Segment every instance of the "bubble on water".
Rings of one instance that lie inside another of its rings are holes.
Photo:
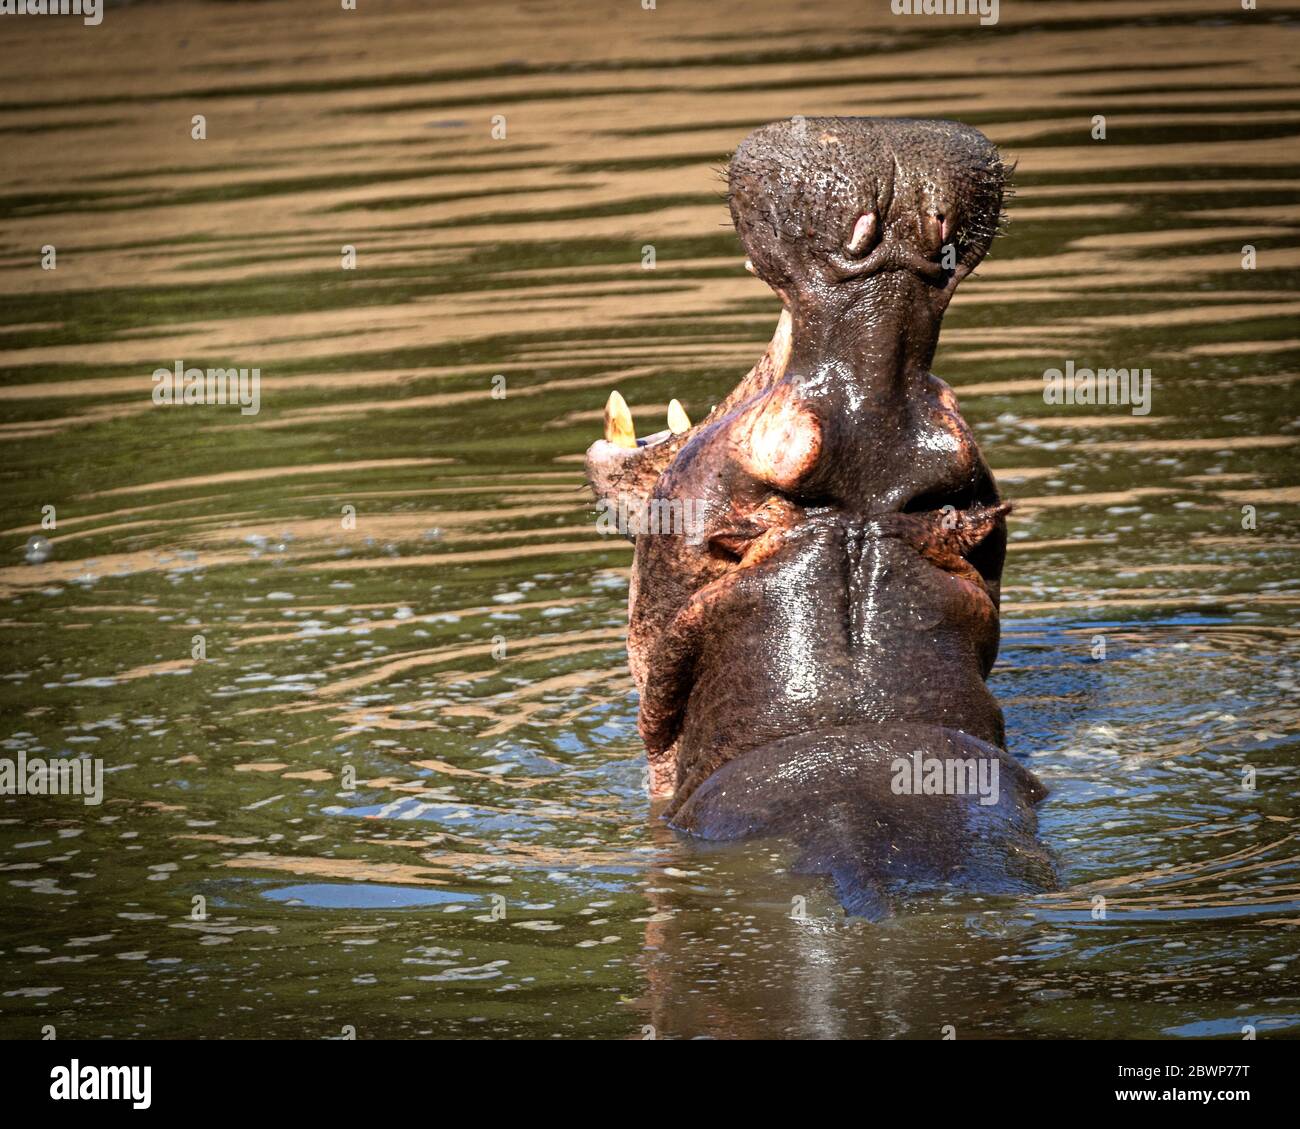
[[[43,563],[49,559],[52,554],[52,544],[45,536],[35,535],[28,539],[24,553],[26,562],[34,565]]]

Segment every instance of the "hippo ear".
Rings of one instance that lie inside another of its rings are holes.
[[[926,512],[897,515],[900,534],[934,564],[973,583],[983,586],[996,607],[1000,601],[1000,581],[1006,542],[1006,517],[1013,507],[1007,501],[990,504],[976,504],[963,509],[950,505]]]

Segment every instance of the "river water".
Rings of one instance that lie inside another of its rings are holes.
[[[68,19],[7,21],[0,49],[0,343],[2,755],[101,759],[103,804],[68,796],[0,796],[0,1033],[58,1037],[705,1036],[1041,1037],[1285,1037],[1300,1034],[1300,820],[1297,721],[1297,271],[1300,260],[1300,10],[1283,4],[1003,2],[998,22],[890,15],[888,2],[475,3],[458,11],[405,1],[345,11],[277,0],[266,4],[148,3],[108,8],[99,28]],[[779,307],[742,267],[718,172],[751,127],[795,113],[954,117],[985,130],[1018,165],[1008,231],[950,310],[937,358],[1015,509],[1005,584],[1002,656],[990,683],[1007,711],[1009,745],[1053,790],[1040,815],[1064,888],[1046,897],[918,899],[882,925],[845,920],[826,887],[788,874],[770,845],[707,851],[664,830],[646,798],[623,642],[629,547],[596,535],[580,467],[610,388],[622,390],[643,433],[658,430],[674,395],[698,419],[762,352]],[[152,372],[177,364],[260,369],[260,408],[152,403]],[[1043,371],[1065,365],[1151,369],[1151,409],[1045,403]]]

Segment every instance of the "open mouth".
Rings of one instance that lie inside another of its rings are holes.
[[[737,404],[770,387],[784,377],[790,359],[791,339],[791,316],[788,309],[783,308],[771,341],[761,358],[728,396],[697,423],[693,424],[677,399],[670,402],[664,429],[643,437],[637,437],[630,410],[618,390],[612,391],[605,406],[604,437],[588,449],[586,465],[588,483],[597,500],[625,496],[647,499],[652,495],[656,482],[691,439],[729,414]]]

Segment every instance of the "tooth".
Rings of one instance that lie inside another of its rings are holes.
[[[744,265],[745,270],[752,274],[756,274],[755,269],[751,259],[746,258]]]
[[[674,398],[670,401],[667,411],[667,422],[669,430],[674,434],[680,434],[690,429],[691,423],[687,414],[678,400]]]
[[[616,389],[611,392],[606,405],[604,415],[605,425],[604,429],[606,440],[618,446],[629,448],[636,448],[636,436],[630,411],[624,399]]]

